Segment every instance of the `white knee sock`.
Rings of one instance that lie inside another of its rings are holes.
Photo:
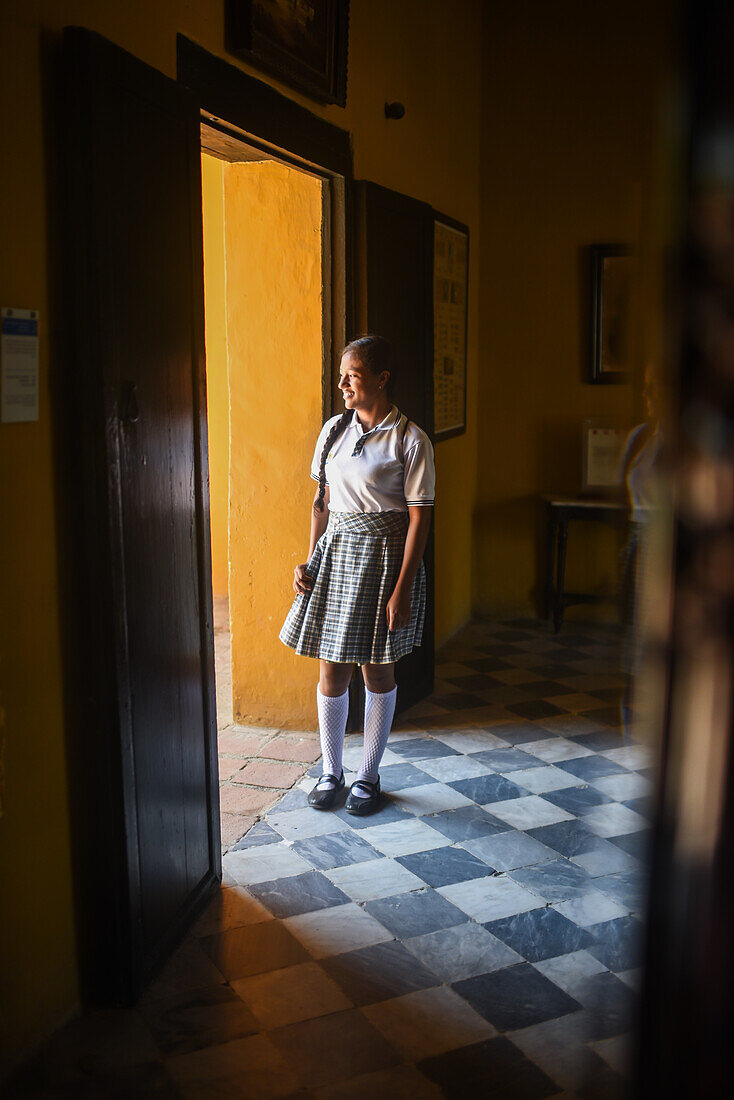
[[[374,693],[365,687],[364,748],[363,759],[357,778],[375,782],[378,777],[380,764],[388,739],[396,706],[397,687],[386,693]],[[354,795],[368,797],[366,793],[356,789]]]
[[[334,697],[323,695],[317,685],[317,706],[323,763],[323,773],[332,774],[339,778],[342,771],[342,757],[345,732],[349,706],[349,690],[340,696]],[[318,790],[327,790],[333,788],[335,784],[328,782],[318,784]]]

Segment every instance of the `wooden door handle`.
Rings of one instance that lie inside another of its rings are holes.
[[[120,409],[120,420],[124,423],[137,423],[140,414],[138,402],[137,389],[137,384],[133,381],[124,381],[122,388],[122,395]]]

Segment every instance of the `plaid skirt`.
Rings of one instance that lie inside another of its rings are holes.
[[[407,626],[396,631],[388,631],[386,609],[401,570],[408,523],[407,513],[397,511],[375,512],[330,512],[326,530],[317,543],[305,570],[315,580],[311,592],[296,595],[279,635],[280,640],[300,654],[335,662],[383,664],[395,662],[421,643],[425,617],[426,595],[425,569],[422,560],[411,589],[411,617]]]

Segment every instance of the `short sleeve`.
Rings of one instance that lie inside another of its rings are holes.
[[[327,421],[322,427],[317,440],[311,465],[311,478],[318,482],[320,469],[320,458],[326,438],[332,426],[339,417],[334,417]],[[328,486],[328,479],[326,483]]]
[[[404,470],[404,493],[407,506],[433,506],[435,497],[435,477],[434,454],[432,444],[425,434],[421,432],[421,437],[405,451]]]

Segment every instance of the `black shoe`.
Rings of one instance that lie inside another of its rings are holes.
[[[379,776],[374,783],[364,779],[356,780],[352,785],[345,806],[346,811],[351,814],[361,816],[373,813],[379,807],[381,800],[380,781]],[[368,797],[360,797],[352,793],[356,787],[368,793]]]
[[[308,804],[314,808],[321,810],[327,810],[331,809],[340,791],[344,788],[345,784],[343,770],[339,778],[329,773],[322,774],[317,783],[308,796]],[[322,790],[318,790],[318,785],[326,780],[331,780],[335,786]]]

